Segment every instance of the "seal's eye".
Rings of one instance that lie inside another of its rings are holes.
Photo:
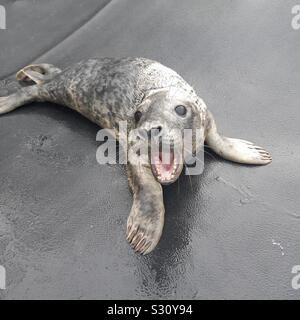
[[[142,115],[143,114],[139,111],[137,111],[137,113],[136,111],[134,115],[135,121],[136,122],[137,122],[141,119]]]
[[[179,105],[175,107],[175,112],[180,116],[185,116],[187,112],[187,111],[186,107],[182,105]]]

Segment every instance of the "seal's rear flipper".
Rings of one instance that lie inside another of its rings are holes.
[[[61,73],[61,69],[58,68],[50,64],[35,64],[33,65],[29,65],[20,70],[16,75],[16,79],[19,81],[24,82],[33,82],[39,85],[53,78],[58,74]]]
[[[260,147],[255,145],[249,141],[221,136],[217,131],[215,122],[212,114],[208,111],[208,120],[206,136],[206,142],[211,149],[216,153],[225,159],[235,162],[246,164],[263,165],[269,164],[272,160],[271,155],[267,151]]]
[[[21,106],[34,101],[37,100],[38,94],[38,90],[37,86],[32,86],[28,87],[25,87],[19,90],[15,93],[8,96],[2,97],[0,97],[0,115],[3,114],[7,113]]]

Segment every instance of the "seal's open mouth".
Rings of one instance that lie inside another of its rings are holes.
[[[162,184],[169,184],[174,182],[179,176],[182,170],[183,165],[182,164],[182,156],[177,152],[175,152],[173,147],[171,146],[168,151],[164,151],[160,150],[156,152],[152,152],[151,156],[152,162],[151,160],[151,165],[152,171],[157,180]]]

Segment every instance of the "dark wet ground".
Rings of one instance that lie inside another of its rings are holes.
[[[125,168],[121,166],[98,166],[95,156],[98,144],[95,140],[98,127],[71,111],[51,104],[32,104],[0,118],[0,264],[7,269],[7,289],[0,291],[0,297],[6,299],[169,298],[203,299],[218,298],[281,298],[300,299],[300,291],[291,287],[293,265],[300,265],[299,136],[300,32],[291,28],[293,1],[197,1],[95,0],[27,1],[2,1],[7,10],[7,30],[0,30],[0,77],[4,78],[33,61],[54,63],[61,67],[90,56],[142,56],[158,60],[176,70],[193,85],[215,115],[221,131],[227,135],[247,139],[267,148],[273,155],[273,163],[265,167],[238,166],[207,154],[204,174],[191,178],[182,177],[179,182],[165,189],[166,223],[162,238],[155,252],[145,257],[136,255],[125,242],[125,224],[131,205],[131,195],[127,187]]]

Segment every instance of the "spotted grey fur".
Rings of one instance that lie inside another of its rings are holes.
[[[140,126],[147,130],[158,125],[167,127],[165,131],[170,131],[174,128],[184,129],[189,128],[193,129],[193,149],[189,152],[195,152],[203,145],[204,141],[219,155],[229,160],[242,163],[255,164],[266,164],[271,162],[271,157],[267,151],[244,140],[229,138],[220,135],[217,131],[215,121],[203,101],[186,81],[174,71],[155,61],[143,58],[95,58],[82,61],[63,70],[48,64],[31,65],[24,68],[17,73],[17,79],[26,86],[18,86],[16,92],[4,97],[0,97],[0,115],[9,112],[24,104],[36,101],[48,101],[67,106],[83,115],[103,128],[118,130],[119,121],[127,121],[129,130],[137,126],[134,117],[137,110],[142,110],[145,114]],[[127,223],[127,239],[137,252],[145,254],[151,252],[156,246],[160,239],[164,223],[164,209],[162,188],[161,184],[154,175],[150,165],[137,165],[136,159],[137,155],[131,148],[129,143],[128,156],[128,178],[130,187],[133,193],[133,205]],[[189,106],[190,110],[189,119],[184,121],[176,118],[172,113],[173,109],[178,101]],[[197,128],[201,133],[199,137],[194,134]],[[174,135],[174,140],[182,138]]]

